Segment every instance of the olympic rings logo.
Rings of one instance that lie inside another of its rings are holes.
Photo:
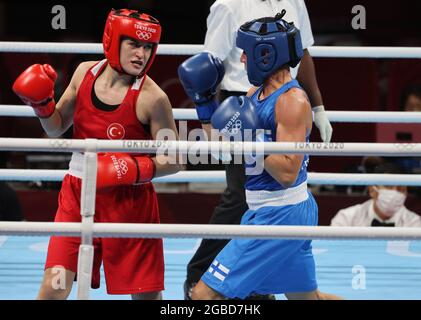
[[[398,150],[403,151],[410,150],[414,149],[417,145],[416,143],[395,143],[394,145]]]
[[[236,120],[233,125],[229,128],[228,132],[233,135],[236,135],[242,128],[242,121],[240,120]]]
[[[149,32],[146,32],[141,30],[137,30],[136,33],[136,34],[140,40],[150,40],[152,36],[153,35]]]
[[[52,147],[56,148],[65,149],[71,147],[72,142],[65,139],[52,139],[50,143]]]
[[[121,173],[122,174],[124,175],[127,174],[128,170],[128,166],[126,161],[123,159],[119,159],[118,161]]]

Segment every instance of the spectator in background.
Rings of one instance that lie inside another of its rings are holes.
[[[363,158],[363,159],[360,166],[360,171],[362,171],[364,173],[373,173],[377,170],[376,168],[381,166],[382,164],[383,166],[386,161],[385,158],[376,156],[367,156]]]
[[[410,84],[405,87],[401,95],[400,102],[400,107],[402,111],[417,112],[421,112],[421,84]],[[421,157],[399,157],[394,160],[395,163],[402,167],[405,173],[412,174],[417,174],[421,173]],[[414,193],[420,194],[421,192],[420,188],[412,188],[411,192],[416,192]],[[418,141],[411,141],[414,142],[420,142]]]
[[[356,205],[340,210],[334,217],[331,222],[331,226],[361,226],[416,227],[421,227],[421,216],[407,209],[404,204],[407,196],[407,186],[384,186],[378,185],[368,187],[368,192],[371,199],[361,204]],[[395,164],[384,162],[374,168],[373,173],[392,174],[402,174],[402,169]]]
[[[405,87],[405,88],[402,93],[401,97],[400,104],[402,111],[412,111],[421,112],[421,84],[412,84]]]
[[[385,162],[385,158],[374,156],[366,156],[368,157],[363,157],[361,163],[357,166],[350,167],[345,169],[343,173],[354,173],[361,174],[370,173],[374,173],[374,169],[379,165]],[[324,185],[320,187],[321,191],[332,189],[340,193],[354,194],[356,193],[360,194],[366,192],[366,186],[356,185]]]

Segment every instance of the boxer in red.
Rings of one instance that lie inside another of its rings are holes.
[[[158,21],[151,16],[134,10],[123,9],[111,11],[107,19],[103,39],[103,44],[106,60],[82,62],[75,71],[69,85],[56,105],[54,101],[54,85],[57,75],[50,65],[32,65],[19,76],[12,87],[26,104],[32,105],[46,133],[51,137],[59,137],[73,124],[73,138],[154,140],[160,129],[172,129],[176,140],[178,135],[168,97],[147,74],[155,56],[161,33],[161,27]],[[182,169],[182,165],[166,160],[164,155],[154,157],[140,154],[107,153],[98,155],[98,165],[95,222],[146,223],[159,223],[159,215],[156,195],[151,181],[153,177],[174,173]],[[101,262],[103,262],[108,294],[131,294],[133,299],[160,299],[165,284],[162,239],[94,238],[95,251],[92,287],[99,288],[99,273]],[[66,299],[70,293],[77,269],[78,249],[81,238],[52,236],[50,240],[43,281],[37,299]],[[83,154],[73,153],[68,173],[63,180],[55,222],[81,222],[80,201]]]

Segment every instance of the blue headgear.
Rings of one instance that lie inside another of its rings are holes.
[[[267,17],[253,20],[242,25],[237,33],[236,45],[244,51],[247,57],[247,72],[250,83],[256,86],[260,86],[267,77],[282,66],[286,65],[294,67],[298,64],[303,55],[303,51],[300,32],[293,23],[289,23],[282,19],[286,12],[282,9],[282,13],[278,13],[275,17]]]

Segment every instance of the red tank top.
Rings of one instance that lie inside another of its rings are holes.
[[[136,113],[136,102],[139,94],[144,82],[145,78],[136,79],[127,92],[124,99],[117,109],[110,111],[100,110],[93,105],[91,96],[92,88],[96,79],[103,71],[107,64],[107,60],[102,60],[90,68],[84,77],[77,94],[73,124],[73,139],[79,139],[92,138],[118,140],[124,139],[135,140],[152,140],[150,133],[145,130],[142,124],[138,119]]]

